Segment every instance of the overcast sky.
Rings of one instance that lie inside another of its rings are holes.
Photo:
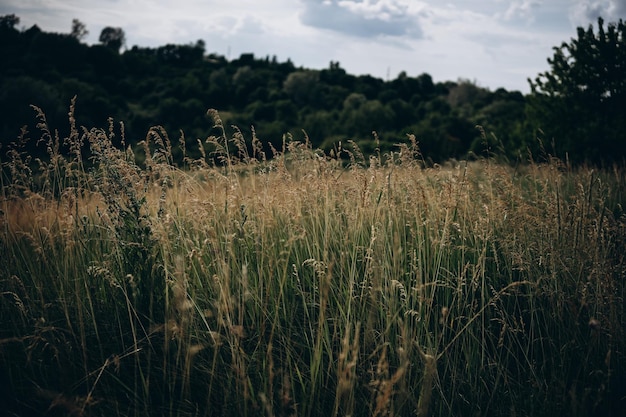
[[[125,31],[128,48],[134,45],[155,47],[170,43],[185,44],[204,39],[208,53],[215,52],[233,59],[246,52],[253,52],[257,57],[276,56],[280,62],[290,58],[296,66],[318,69],[327,68],[331,61],[337,61],[351,74],[368,74],[385,79],[394,79],[402,70],[412,77],[427,71],[436,81],[468,79],[492,90],[502,87],[511,90],[529,91],[527,79],[549,69],[546,59],[552,56],[552,48],[576,36],[576,27],[596,24],[599,15],[608,22],[626,18],[626,0],[307,0],[10,0],[0,0],[0,15],[15,14],[21,18],[20,28],[28,28],[35,24],[45,31],[70,33],[72,19],[76,18],[85,23],[89,32],[86,42],[95,44],[104,26],[120,27]]]

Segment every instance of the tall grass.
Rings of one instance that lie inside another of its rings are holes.
[[[219,133],[200,143],[201,159],[187,158],[182,137],[183,170],[173,164],[172,143],[162,128],[152,128],[138,149],[126,148],[122,125],[90,130],[76,127],[71,107],[69,136],[63,140],[50,130],[38,109],[39,129],[48,158],[35,164],[21,150],[27,134],[3,153],[0,212],[0,364],[4,386],[0,406],[11,415],[161,416],[344,416],[472,416],[625,415],[624,296],[626,218],[623,214],[625,170],[573,169],[556,160],[529,164],[515,170],[489,159],[425,168],[414,137],[390,153],[365,157],[350,143],[328,154],[312,149],[308,142],[286,137],[282,149],[266,149],[255,135],[248,141],[236,128],[230,135],[215,112],[210,112]]]

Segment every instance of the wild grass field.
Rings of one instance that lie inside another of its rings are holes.
[[[626,408],[625,278],[626,274],[626,172],[622,167],[599,169],[572,167],[552,157],[511,167],[489,157],[437,166],[425,165],[414,137],[387,153],[365,157],[348,142],[328,154],[311,148],[307,141],[286,138],[284,148],[268,151],[256,137],[246,138],[238,130],[223,126],[217,112],[210,112],[221,133],[200,144],[210,151],[198,159],[186,158],[183,165],[173,164],[173,151],[186,155],[184,144],[172,143],[163,130],[152,128],[140,149],[126,149],[122,124],[88,130],[77,127],[71,109],[69,137],[60,139],[39,114],[38,139],[48,156],[38,162],[21,152],[20,142],[1,150],[0,241],[0,407],[10,415],[110,416],[624,416]]]

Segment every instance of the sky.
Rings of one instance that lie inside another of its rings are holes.
[[[611,23],[626,18],[626,0],[203,0],[0,0],[0,15],[15,14],[20,18],[19,27],[26,29],[36,24],[46,32],[70,33],[73,18],[85,23],[89,32],[86,43],[97,43],[100,32],[105,26],[122,27],[126,36],[126,46],[155,47],[171,44],[189,44],[201,39],[205,41],[207,53],[215,53],[234,59],[245,53],[253,53],[257,57],[276,56],[280,63],[290,58],[296,66],[312,69],[328,68],[331,61],[336,62],[349,73],[356,75],[367,74],[387,80],[395,79],[402,70],[412,77],[428,72],[436,82],[468,80],[493,91],[500,87],[525,93],[530,91],[528,80],[550,69],[546,59],[553,56],[553,48],[576,37],[576,27],[597,26],[598,15]]]

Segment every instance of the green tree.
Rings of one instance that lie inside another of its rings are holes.
[[[283,91],[293,100],[296,105],[315,105],[319,96],[319,71],[309,70],[299,70],[289,74],[285,80],[283,86]]]
[[[529,79],[531,94],[528,101],[528,116],[532,125],[548,143],[554,142],[554,151],[561,157],[567,156],[571,160],[580,162],[584,161],[596,163],[618,161],[626,157],[626,119],[623,115],[626,102],[626,26],[622,20],[617,23],[611,23],[605,30],[603,18],[599,18],[597,33],[591,24],[586,30],[580,26],[577,31],[577,38],[554,48],[554,56],[548,60],[551,70],[538,75],[533,82]]]
[[[10,62],[11,60],[6,54],[7,50],[4,47],[10,48],[14,51],[19,50],[18,41],[21,34],[16,27],[20,23],[20,18],[13,14],[7,15],[0,16],[0,47],[3,47],[3,55],[2,63],[0,63],[0,67],[12,66]]]
[[[472,120],[475,125],[481,125],[486,133],[486,138],[478,134],[471,146],[471,150],[476,154],[481,155],[487,151],[491,152],[495,151],[499,156],[504,156],[512,162],[527,157],[529,147],[527,130],[525,124],[525,98],[519,90],[510,92],[500,87],[496,92],[490,94],[489,104],[477,110]]]
[[[101,32],[99,39],[100,42],[105,46],[119,52],[122,46],[124,46],[126,41],[124,32],[122,28],[116,27],[118,28],[110,27],[105,27]]]
[[[0,29],[4,30],[9,29],[15,29],[15,26],[19,24],[20,20],[21,19],[14,14],[9,14],[11,15],[6,15],[0,16]]]
[[[88,34],[90,32],[86,29],[86,25],[79,20],[77,19],[73,19],[72,22],[72,28],[70,33],[70,37],[74,38],[79,41],[83,40]]]

